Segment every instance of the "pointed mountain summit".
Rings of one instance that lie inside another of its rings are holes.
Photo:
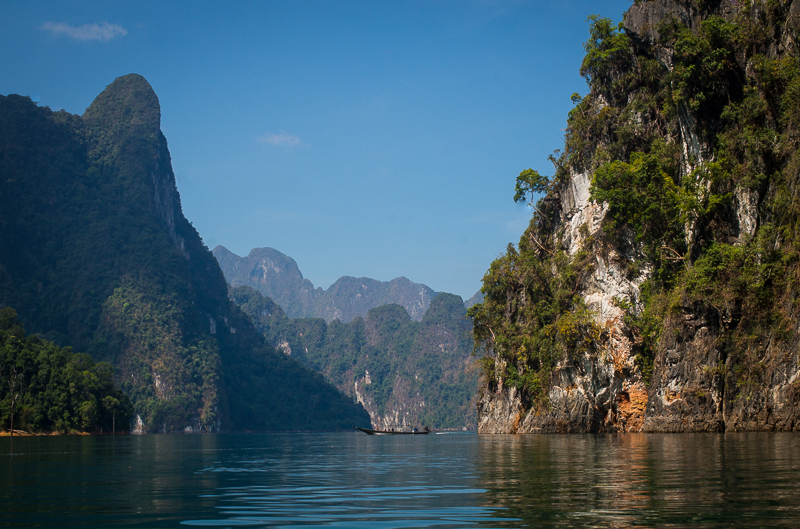
[[[289,317],[303,317],[313,313],[315,302],[323,293],[321,288],[316,289],[310,280],[305,279],[294,259],[272,248],[256,248],[251,250],[247,257],[240,257],[219,244],[212,252],[231,286],[250,286],[278,303]]]

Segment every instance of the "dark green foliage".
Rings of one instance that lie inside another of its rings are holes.
[[[61,345],[68,344],[114,366],[116,380],[130,398],[149,431],[200,430],[274,430],[346,428],[365,417],[364,411],[323,382],[318,376],[265,345],[249,321],[228,299],[226,284],[218,264],[182,212],[166,141],[160,130],[160,110],[157,97],[144,78],[133,74],[116,79],[90,106],[83,117],[37,107],[30,99],[17,96],[0,97],[0,273],[0,305],[15,306],[25,327]]]
[[[584,46],[587,54],[581,67],[581,73],[590,84],[591,90],[584,98],[574,93],[570,99],[577,105],[569,114],[564,149],[550,158],[556,165],[555,181],[564,182],[571,169],[580,172],[594,169],[602,163],[617,160],[628,160],[630,153],[648,148],[653,139],[669,132],[670,121],[675,117],[675,107],[661,81],[667,69],[655,58],[645,54],[637,54],[631,38],[608,19],[592,16],[590,20],[590,38]]]
[[[231,297],[252,319],[269,344],[318,371],[343,392],[355,398],[355,382],[371,413],[383,416],[399,405],[424,402],[409,419],[416,424],[437,428],[475,427],[474,397],[477,386],[477,372],[472,368],[470,327],[461,298],[450,294],[440,294],[435,297],[420,323],[412,321],[404,308],[393,303],[369,310],[366,319],[358,318],[346,324],[336,320],[326,325],[325,320],[314,318],[289,319],[276,303],[249,287],[242,286],[231,289]]]
[[[672,156],[666,163],[655,154],[632,153],[629,163],[618,161],[610,162],[599,167],[593,177],[591,190],[592,196],[596,201],[608,203],[609,207],[605,229],[612,234],[624,225],[630,226],[636,233],[639,240],[644,241],[650,255],[655,255],[661,245],[679,246],[682,227],[679,212],[679,203],[680,199],[676,183],[677,175],[677,161]]]
[[[14,380],[14,389],[21,394],[16,401],[14,413],[14,428],[36,433],[63,432],[111,432],[115,425],[117,431],[127,430],[133,414],[133,406],[127,396],[112,384],[112,367],[106,362],[96,363],[89,355],[72,352],[70,347],[59,347],[46,340],[26,334],[14,311],[7,307],[0,309],[0,424],[5,430],[10,426],[11,397],[9,381],[14,371],[18,375]]]
[[[726,21],[718,17],[710,17],[701,22],[699,31],[693,32],[673,19],[661,26],[662,43],[673,45],[675,66],[671,74],[667,78],[671,83],[673,101],[678,106],[685,104],[693,113],[700,113],[702,118],[711,118],[718,116],[723,106],[740,91],[742,80],[734,52],[743,45],[740,26]]]
[[[550,182],[549,178],[540,174],[540,173],[529,168],[521,172],[516,181],[514,200],[516,202],[524,201],[530,195],[530,204],[532,204],[533,198],[536,194],[546,192],[549,186]]]
[[[529,406],[543,403],[553,367],[561,357],[594,352],[602,337],[602,330],[596,325],[577,292],[580,282],[592,272],[591,256],[585,248],[572,258],[562,251],[552,254],[543,247],[533,243],[534,234],[529,231],[519,242],[519,251],[509,244],[506,254],[494,261],[484,277],[482,291],[485,300],[468,311],[474,322],[474,334],[476,343],[486,355],[481,362],[486,380],[493,389],[501,381],[520,390],[523,404]]]
[[[686,105],[698,116],[698,136],[709,139],[716,162],[703,164],[688,174],[680,175],[681,198],[671,208],[661,207],[664,215],[676,210],[681,229],[675,235],[691,244],[673,282],[658,285],[651,280],[644,290],[648,297],[639,320],[666,319],[688,303],[698,312],[709,311],[719,319],[727,343],[726,354],[735,356],[744,371],[752,371],[746,362],[769,337],[780,339],[785,336],[797,275],[798,233],[797,228],[798,208],[795,191],[798,181],[796,141],[800,111],[798,57],[794,54],[774,54],[768,42],[781,27],[787,13],[775,3],[758,12],[746,6],[732,23],[713,16],[703,21],[695,33],[673,22],[662,30],[663,41],[675,46],[675,68],[662,82],[670,85],[675,106]],[[754,236],[733,242],[725,225],[732,216],[733,190],[754,194],[759,205],[752,221],[758,225]],[[653,260],[657,272],[665,266]]]
[[[186,335],[188,311],[177,295],[160,289],[158,283],[140,276],[126,276],[104,304],[105,328],[114,328],[122,354],[117,359],[121,371],[133,375],[122,380],[122,387],[137,405],[137,411],[151,423],[183,429],[187,426],[198,426],[205,430],[212,430],[219,417],[216,411],[219,405],[218,382],[220,363],[218,343],[210,337]],[[145,381],[137,380],[143,376]]]
[[[270,345],[264,345],[260,348],[242,349],[242,354],[222,360],[222,376],[224,387],[233,389],[250,400],[236,400],[237,407],[226,410],[231,421],[239,425],[239,429],[253,431],[318,430],[349,429],[356,425],[370,425],[370,418],[364,408],[325,381],[321,374],[312,372],[296,360],[281,354],[276,354]],[[248,320],[240,317],[239,322],[243,324]]]
[[[633,51],[627,36],[624,32],[622,23],[615,25],[609,19],[600,17],[596,15],[592,15],[587,19],[590,23],[590,39],[583,45],[586,54],[581,65],[580,72],[589,82],[599,86],[610,84],[615,81],[615,73],[626,70],[633,61]]]

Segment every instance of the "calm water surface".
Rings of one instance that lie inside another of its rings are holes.
[[[20,438],[0,438],[0,526],[225,527],[351,527],[356,528],[461,527],[800,527],[800,434],[489,436],[456,433],[421,436],[374,437],[358,433],[318,434],[223,435]]]

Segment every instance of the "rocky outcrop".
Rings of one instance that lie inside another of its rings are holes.
[[[697,288],[687,279],[683,287],[675,287],[661,322],[658,342],[653,344],[651,366],[646,363],[642,332],[629,319],[643,313],[642,285],[656,273],[652,261],[644,256],[642,239],[630,227],[619,227],[614,237],[607,236],[609,205],[591,198],[592,171],[600,162],[566,163],[568,174],[553,185],[544,201],[548,213],[539,212],[539,230],[525,233],[543,260],[560,250],[589,262],[574,290],[591,315],[596,336],[590,347],[565,352],[552,367],[542,399],[524,396],[521,381],[528,366],[518,363],[515,380],[506,375],[485,381],[478,405],[479,433],[628,432],[709,432],[775,430],[800,430],[800,336],[796,306],[797,282],[789,281],[763,308],[776,314],[762,332],[747,324],[742,299],[728,294],[725,305],[699,295],[683,295]],[[736,24],[746,17],[754,24],[771,24],[771,39],[758,42],[758,53],[797,62],[796,42],[800,1],[756,4],[748,11],[741,2],[725,0],[699,3],[686,0],[654,0],[635,3],[624,16],[624,30],[638,56],[654,57],[663,65],[662,78],[669,79],[676,61],[674,43],[659,33],[665,21],[673,20],[697,33],[712,18]],[[766,203],[778,193],[767,178],[758,188],[737,183],[732,176],[727,184],[714,183],[727,194],[725,210],[704,223],[689,215],[684,227],[686,255],[665,247],[659,251],[685,269],[679,271],[684,279],[713,272],[694,272],[692,266],[715,241],[735,250],[747,247],[776,216],[765,215]],[[719,115],[700,114],[683,99],[676,99],[670,125],[660,139],[681,148],[677,179],[690,178],[719,160],[717,138],[723,123]],[[742,96],[741,84],[755,83],[756,62],[746,53],[739,53],[727,79],[733,98]],[[516,359],[498,354],[492,328],[487,327],[485,344],[495,355],[494,373],[510,373],[506,365]],[[596,85],[592,86],[595,115],[601,115],[611,98],[602,95],[610,87]],[[631,143],[651,125],[644,111],[633,126]],[[608,156],[608,131],[605,136],[587,139],[604,156]],[[778,155],[765,154],[760,170],[777,172]],[[698,203],[710,197],[712,184],[708,180],[695,188]],[[513,309],[527,300],[518,297],[506,306],[506,318],[513,317]],[[623,110],[636,97],[630,93],[614,103]],[[782,249],[794,235],[776,239],[771,249]],[[539,241],[555,240],[552,251]],[[768,106],[772,96],[762,94]],[[626,73],[616,72],[620,80]]]
[[[800,351],[797,336],[788,342],[769,341],[749,351],[735,350],[734,344],[726,343],[725,322],[717,312],[701,313],[685,310],[683,314],[668,321],[659,353],[649,395],[648,407],[642,431],[664,432],[747,431],[800,431]],[[744,362],[742,356],[755,355],[759,356]]]
[[[479,398],[477,406],[478,416],[478,432],[486,434],[509,433],[518,433],[520,422],[524,417],[525,411],[516,388],[506,388],[499,386],[495,392],[483,391]]]
[[[381,406],[376,402],[370,391],[372,383],[368,369],[362,377],[358,377],[354,383],[354,394],[357,400],[370,415],[373,426],[378,429],[407,428],[420,426],[426,416],[425,409],[426,405],[435,407],[436,403],[428,404],[412,382],[399,375],[394,380],[391,396],[387,402]]]
[[[233,287],[248,286],[260,292],[277,303],[289,317],[311,317],[316,300],[323,293],[321,288],[315,288],[311,281],[305,279],[297,264],[291,257],[271,248],[255,248],[245,257],[240,257],[219,244],[212,252],[219,264],[228,283]]]

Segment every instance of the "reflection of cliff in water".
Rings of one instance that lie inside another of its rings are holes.
[[[701,527],[800,526],[800,437],[793,434],[754,433],[750,434],[698,434],[652,435],[648,434],[523,436],[481,437],[478,469],[489,506],[504,508],[503,517],[517,518],[532,526],[646,527],[669,525]]]

